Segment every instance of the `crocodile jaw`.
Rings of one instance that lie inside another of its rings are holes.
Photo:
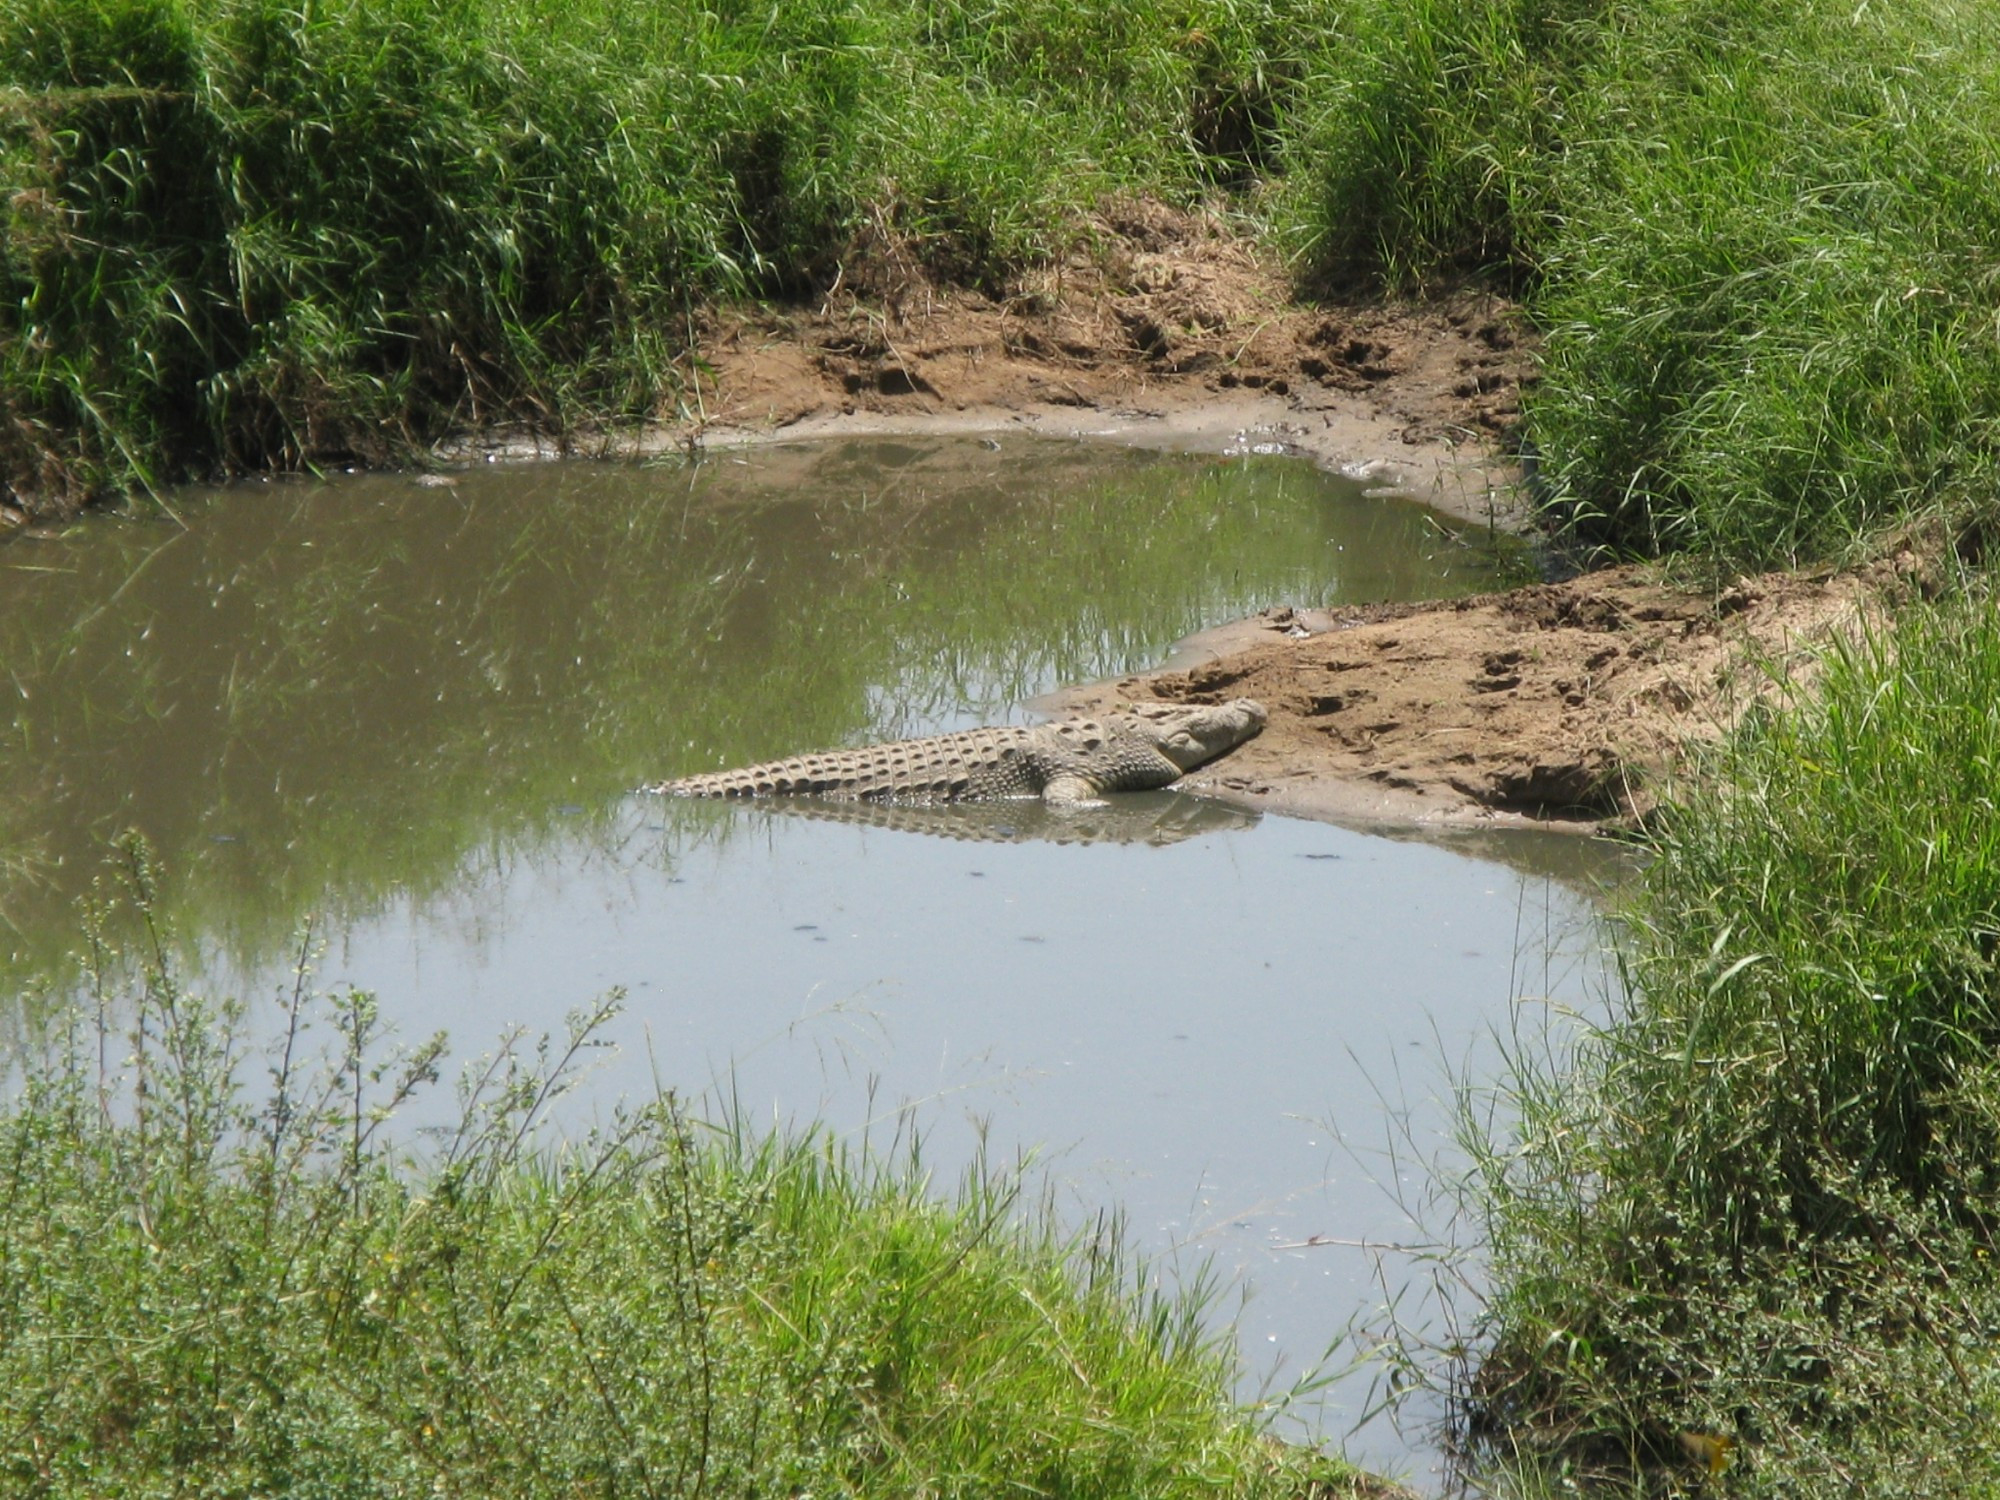
[[[1162,734],[1156,748],[1184,773],[1221,756],[1260,733],[1269,716],[1261,703],[1245,698],[1214,705],[1174,709],[1162,713],[1147,709],[1136,711],[1134,716],[1157,722]]]

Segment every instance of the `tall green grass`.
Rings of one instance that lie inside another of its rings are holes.
[[[769,7],[619,6],[600,0],[334,0],[298,8],[268,0],[5,0],[0,5],[0,188],[5,188],[0,463],[17,498],[105,491],[229,468],[408,453],[447,428],[508,419],[555,430],[672,409],[705,303],[823,289],[885,235],[947,278],[1001,292],[1090,238],[1091,211],[1120,191],[1183,199],[1220,188],[1277,223],[1308,287],[1419,289],[1474,275],[1518,292],[1546,333],[1545,376],[1525,412],[1554,518],[1582,545],[1757,563],[1836,554],[1916,514],[1982,515],[1993,487],[1998,298],[1989,270],[2000,231],[2000,18],[1972,0],[1853,6],[1826,0],[1087,0],[785,0]]]
[[[448,427],[525,420],[551,430],[672,409],[698,306],[716,298],[799,295],[832,282],[864,229],[902,239],[945,275],[999,288],[1078,243],[1090,208],[1120,188],[1183,196],[1254,171],[1273,156],[1284,100],[1329,29],[1319,7],[1297,0],[1208,0],[1152,5],[793,0],[767,6],[623,5],[601,0],[219,0],[7,0],[0,4],[0,195],[7,200],[0,331],[0,466],[19,498],[149,485],[225,468],[407,453]]]
[[[3,270],[17,321],[0,350],[16,443],[85,486],[166,480],[213,467],[398,451],[452,423],[648,412],[672,392],[687,314],[698,296],[802,281],[851,208],[843,185],[867,54],[867,31],[848,5],[790,6],[772,15],[576,3],[556,13],[506,4],[180,4],[173,0],[19,0],[0,10],[5,109],[0,151],[15,211]]]
[[[1774,11],[1705,4],[1655,19],[1621,42],[1612,63],[1635,82],[1564,165],[1565,232],[1546,254],[1547,379],[1533,421],[1558,491],[1582,537],[1650,550],[1690,549],[1753,563],[1826,556],[1916,515],[1990,514],[1995,485],[2000,295],[1991,271],[2000,224],[2000,18],[1988,7],[1946,1],[1895,7],[1842,7],[1797,0]]]
[[[1858,7],[1821,0],[1364,0],[1353,8],[1354,46],[1326,53],[1295,138],[1290,230],[1318,277],[1416,287],[1474,271],[1521,291],[1546,337],[1543,378],[1525,410],[1552,516],[1580,543],[1625,552],[1687,551],[1745,565],[1836,555],[1915,515],[1984,515],[1995,485],[2000,296],[1991,271],[2000,224],[2000,13],[1969,0]]]
[[[2000,1217],[2000,612],[1991,602],[1913,609],[1896,628],[1832,650],[1820,679],[1741,732],[1663,817],[1629,927],[1627,993],[1615,1014],[1562,1056],[1519,1055],[1506,1085],[1512,1129],[1470,1132],[1479,1161],[1470,1185],[1490,1238],[1495,1287],[1469,1407],[1476,1429],[1498,1442],[1555,1440],[1576,1455],[1670,1457],[1681,1432],[1733,1435],[1750,1454],[1748,1492],[1808,1493],[1837,1479],[1853,1493],[1988,1493],[2000,1482],[2000,1363],[1992,1354],[2000,1294],[1992,1263]]]
[[[1309,283],[1339,290],[1377,285],[1410,292],[1471,275],[1519,288],[1528,285],[1550,238],[1559,233],[1555,177],[1574,111],[1587,105],[1587,65],[1603,47],[1603,0],[1361,0],[1349,7],[1344,44],[1317,54],[1286,147],[1291,169],[1282,227]]]
[[[1201,1296],[1145,1292],[1109,1224],[1073,1237],[1023,1193],[1019,1173],[974,1172],[954,1196],[934,1196],[913,1142],[891,1159],[811,1131],[787,1137],[703,1122],[668,1094],[564,1138],[547,1125],[616,1012],[615,998],[576,1015],[564,1039],[508,1038],[462,1075],[458,1109],[421,1138],[395,1117],[418,1106],[443,1067],[443,1038],[395,1049],[372,996],[297,990],[261,1017],[202,998],[175,967],[147,855],[129,848],[118,896],[91,919],[96,994],[60,1015],[23,1059],[0,1124],[0,1485],[19,1495],[944,1496],[1304,1495],[1348,1488],[1345,1466],[1268,1442],[1226,1397],[1234,1352],[1201,1319]]]

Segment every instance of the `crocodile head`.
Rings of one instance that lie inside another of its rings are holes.
[[[1267,710],[1257,701],[1244,698],[1213,705],[1182,706],[1158,704],[1137,705],[1121,711],[1154,732],[1158,750],[1184,772],[1205,764],[1258,734],[1267,722]]]

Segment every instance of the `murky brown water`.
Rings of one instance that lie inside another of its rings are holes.
[[[69,984],[77,901],[121,828],[143,829],[170,871],[166,908],[223,984],[273,994],[306,914],[330,937],[319,980],[374,989],[407,1036],[445,1027],[471,1053],[511,1023],[559,1031],[564,1014],[614,984],[630,990],[618,1055],[593,1081],[595,1107],[654,1082],[728,1095],[751,1114],[890,1133],[907,1108],[945,1175],[975,1150],[1042,1149],[1079,1214],[1121,1204],[1147,1250],[1216,1258],[1255,1292],[1240,1326],[1254,1378],[1289,1378],[1377,1295],[1370,1253],[1336,1241],[1407,1240],[1420,1230],[1370,1175],[1414,1191],[1446,1119],[1432,1099],[1524,995],[1580,998],[1590,969],[1588,888],[1616,866],[1598,847],[1566,837],[1399,842],[1158,793],[1088,819],[1053,819],[1035,807],[838,816],[666,802],[627,791],[659,776],[818,747],[1004,720],[1038,692],[1156,662],[1179,636],[1263,606],[1434,596],[1492,585],[1510,565],[1428,514],[1288,461],[1178,458],[1008,438],[780,448],[688,465],[493,468],[434,489],[397,477],[242,487],[175,502],[185,521],[104,521],[0,550],[0,684],[15,706],[0,753],[0,946],[13,992]],[[1371,1428],[1356,1450],[1405,1465],[1424,1461]]]

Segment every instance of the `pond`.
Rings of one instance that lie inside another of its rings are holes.
[[[447,1028],[463,1057],[515,1024],[543,1032],[612,986],[629,999],[580,1109],[665,1084],[758,1119],[816,1120],[885,1145],[914,1129],[941,1179],[975,1157],[1036,1153],[1074,1219],[1120,1209],[1138,1246],[1175,1276],[1207,1258],[1240,1291],[1247,1394],[1295,1379],[1380,1292],[1376,1246],[1423,1237],[1424,1157],[1445,1147],[1450,1079],[1477,1072],[1518,1004],[1582,1003],[1595,983],[1591,891],[1617,875],[1616,855],[1579,839],[1519,833],[1427,842],[1257,814],[1168,791],[1068,819],[1030,807],[869,811],[680,803],[633,792],[645,781],[810,749],[1022,719],[1036,694],[1157,663],[1181,636],[1272,604],[1322,605],[1468,593],[1518,574],[1518,554],[1439,516],[1285,458],[1167,455],[1007,436],[770,447],[694,461],[485,467],[426,483],[401,475],[245,485],[174,497],[172,518],[106,520],[0,550],[0,652],[17,705],[0,754],[0,943],[10,994],[58,994],[75,982],[76,908],[122,829],[143,831],[170,873],[163,905],[217,987],[261,1003],[283,989],[304,918],[323,936],[318,983],[371,989],[405,1037]],[[1375,1425],[1349,1443],[1356,1456],[1406,1470],[1432,1460]],[[1339,1439],[1362,1393],[1341,1387],[1321,1417]],[[0,1019],[32,1031],[32,997]]]

